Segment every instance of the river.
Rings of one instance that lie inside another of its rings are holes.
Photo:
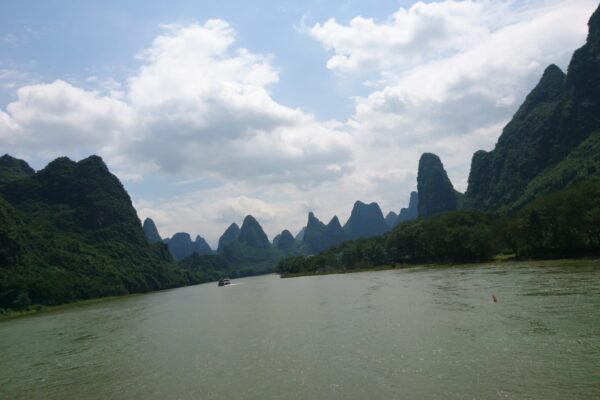
[[[219,287],[214,283],[118,299],[0,322],[0,399],[436,399],[600,399],[600,261],[561,261],[426,268],[282,279],[275,275],[234,280],[231,286]]]

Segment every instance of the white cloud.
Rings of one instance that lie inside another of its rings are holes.
[[[464,191],[472,153],[479,148],[491,148],[508,120],[550,62],[565,67],[572,52],[584,42],[587,20],[598,3],[584,0],[484,1],[420,2],[407,9],[400,9],[382,22],[357,16],[346,25],[330,19],[307,30],[332,54],[327,66],[342,78],[352,73],[369,80],[370,95],[356,98],[356,108],[346,121],[318,121],[313,115],[277,102],[269,90],[280,81],[273,55],[258,54],[236,46],[236,31],[223,20],[211,20],[203,24],[167,25],[147,49],[138,54],[139,66],[123,83],[108,78],[90,77],[98,92],[86,90],[64,81],[20,87],[16,100],[0,112],[0,148],[47,159],[60,154],[76,158],[99,152],[122,179],[140,180],[151,174],[168,174],[177,182],[219,181],[218,187],[159,199],[134,199],[141,217],[152,216],[164,237],[181,230],[206,237],[213,245],[230,222],[241,222],[245,214],[255,214],[271,238],[285,228],[297,232],[305,223],[308,210],[326,222],[336,213],[344,223],[355,200],[377,201],[385,212],[405,206],[414,187],[419,154],[430,150],[440,155],[456,187]]]
[[[2,130],[2,137],[16,148],[26,148],[32,153],[43,153],[51,156],[73,152],[77,154],[96,151],[106,146],[112,146],[125,131],[133,129],[135,123],[133,110],[126,104],[112,98],[100,96],[96,93],[83,90],[60,80],[48,84],[40,84],[21,87],[17,92],[17,100],[8,105]]]
[[[201,172],[237,180],[290,181],[305,185],[334,179],[350,168],[346,134],[300,110],[287,107],[273,100],[267,87],[278,81],[278,73],[271,63],[272,57],[253,53],[246,49],[232,49],[235,39],[235,32],[225,21],[211,20],[202,25],[184,26],[168,26],[165,33],[154,40],[152,47],[139,56],[144,63],[137,74],[129,79],[128,98],[138,113],[143,130],[127,149],[138,160],[150,159],[162,170],[169,172],[197,173]]]
[[[597,5],[596,1],[576,1],[534,1],[525,3],[514,1],[446,1],[430,3],[417,3],[408,9],[401,9],[383,22],[357,17],[345,26],[332,20],[309,29],[309,33],[334,54],[327,65],[330,69],[347,73],[362,74],[367,70],[372,71],[369,86],[375,90],[366,97],[357,97],[355,112],[346,123],[349,131],[354,133],[359,167],[370,159],[373,171],[414,170],[419,156],[423,151],[434,151],[440,155],[457,187],[464,191],[472,153],[480,148],[491,149],[503,127],[539,79],[546,66],[554,62],[565,68],[574,50],[584,42],[587,30],[586,22]]]
[[[272,57],[254,53],[242,48],[234,48],[235,30],[223,20],[210,20],[203,24],[164,26],[165,32],[154,40],[151,47],[138,55],[141,64],[138,71],[129,78],[126,87],[109,78],[100,82],[110,95],[85,90],[63,81],[22,87],[4,115],[0,135],[6,143],[51,157],[57,154],[67,154],[76,158],[96,151],[105,157],[121,176],[140,180],[144,174],[159,172],[223,177],[227,179],[267,181],[291,181],[301,185],[312,185],[334,179],[352,169],[349,163],[348,136],[331,124],[318,121],[311,115],[276,102],[269,93],[268,86],[278,81],[278,73],[272,65]],[[86,81],[97,82],[99,78],[92,76]]]
[[[378,23],[372,19],[359,16],[352,19],[348,25],[339,24],[335,19],[331,19],[322,24],[317,24],[308,30],[310,35],[322,42],[325,47],[335,53],[326,64],[329,69],[349,72],[413,66],[438,58],[442,58],[450,53],[467,48],[489,34],[481,5],[471,1],[445,1],[430,3],[419,2],[407,9],[401,8],[385,21]]]

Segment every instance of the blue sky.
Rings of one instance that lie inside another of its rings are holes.
[[[250,2],[234,1],[203,2],[189,1],[150,2],[138,0],[126,1],[57,1],[43,2],[26,0],[7,2],[0,17],[2,68],[15,68],[38,77],[42,81],[61,79],[84,82],[91,74],[121,80],[139,65],[133,56],[148,45],[161,31],[159,25],[167,23],[201,23],[214,17],[228,21],[238,32],[237,43],[256,52],[275,55],[282,79],[273,90],[273,97],[286,104],[312,112],[321,118],[345,118],[353,111],[352,95],[367,93],[356,79],[343,80],[335,78],[324,66],[328,57],[318,42],[299,32],[303,25],[319,22],[334,16],[341,21],[347,21],[357,15],[368,15],[375,18],[384,18],[403,5],[410,5],[410,1],[347,1],[343,2],[321,1],[285,1],[263,0]],[[1,98],[4,105],[15,97],[14,90],[3,89]]]
[[[22,0],[5,2],[0,17],[0,150],[26,159],[38,169],[60,154],[77,160],[93,153],[100,154],[125,184],[141,217],[152,216],[164,237],[180,231],[204,235],[213,246],[228,223],[241,221],[246,213],[255,215],[271,237],[283,229],[300,230],[310,210],[326,222],[336,214],[345,221],[355,200],[378,201],[385,213],[405,206],[415,185],[418,156],[426,150],[440,154],[457,189],[465,190],[472,152],[492,148],[502,129],[550,62],[566,69],[571,53],[585,41],[587,19],[598,5],[596,0],[408,1],[222,1],[218,2],[68,1],[43,2]]]

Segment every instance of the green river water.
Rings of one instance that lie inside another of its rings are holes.
[[[554,262],[424,268],[284,279],[274,275],[236,280],[232,286],[219,287],[214,283],[125,298],[0,322],[0,399],[447,399],[600,399],[600,261]]]

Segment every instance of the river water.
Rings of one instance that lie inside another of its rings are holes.
[[[96,304],[0,322],[0,399],[465,399],[600,399],[600,261],[574,262],[531,263],[425,268],[286,279],[274,275],[236,280],[232,286],[220,287],[215,283],[101,302]]]

